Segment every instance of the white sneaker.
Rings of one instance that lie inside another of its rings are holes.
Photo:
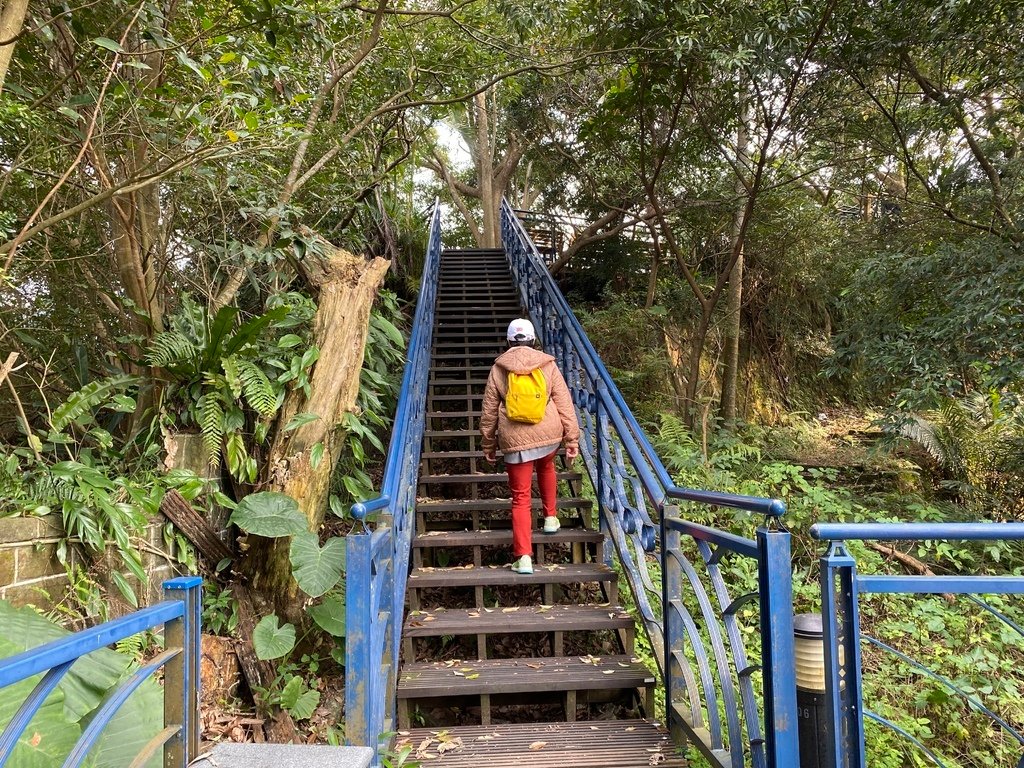
[[[528,555],[523,555],[512,564],[512,571],[521,574],[533,574],[532,556]]]
[[[543,534],[555,534],[560,528],[560,522],[557,516],[546,516],[544,520],[543,529]]]

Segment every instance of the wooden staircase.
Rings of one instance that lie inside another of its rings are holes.
[[[561,530],[548,536],[539,532],[540,506],[535,489],[534,574],[512,573],[509,491],[503,468],[485,464],[480,448],[479,417],[484,386],[492,361],[505,348],[504,333],[509,321],[523,313],[501,250],[445,251],[441,259],[423,449],[406,617],[402,639],[403,661],[397,690],[399,733],[396,750],[410,744],[414,759],[429,760],[431,765],[488,767],[561,765],[594,766],[684,765],[653,716],[655,677],[633,654],[634,621],[617,603],[616,574],[605,562],[603,535],[594,529],[592,503],[581,496],[582,475],[576,471],[559,471]]]

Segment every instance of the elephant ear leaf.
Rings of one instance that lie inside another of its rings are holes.
[[[79,659],[64,677],[22,734],[12,756],[11,764],[28,768],[49,768],[63,763],[82,733],[82,724],[87,722],[113,689],[132,671],[132,658],[108,649],[102,648]],[[146,743],[162,729],[162,691],[153,680],[146,680],[122,706],[107,725],[100,740],[90,752],[86,765],[90,768],[117,768],[130,764]],[[50,622],[30,608],[16,608],[0,600],[0,659],[68,636],[69,632]],[[8,723],[39,680],[37,676],[5,688],[0,700],[0,723]],[[157,768],[160,761],[156,758],[145,765],[149,768]]]

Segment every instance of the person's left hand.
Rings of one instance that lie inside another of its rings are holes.
[[[565,450],[565,457],[567,464],[571,466],[575,461],[579,453],[578,445],[568,445]]]

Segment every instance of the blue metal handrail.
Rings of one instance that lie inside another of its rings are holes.
[[[103,706],[95,712],[63,764],[65,768],[73,768],[82,764],[108,724],[133,691],[160,669],[164,669],[164,728],[144,746],[135,762],[139,764],[163,746],[165,751],[164,764],[167,768],[184,768],[198,756],[199,724],[198,718],[201,602],[201,579],[197,577],[180,577],[163,582],[164,601],[156,605],[25,651],[0,661],[0,690],[37,675],[44,675],[0,734],[0,768],[7,765],[23,733],[56,686],[79,658],[121,640],[154,628],[164,627],[165,651],[138,669],[108,695]]]
[[[363,532],[346,536],[347,561],[346,606],[346,739],[351,744],[377,748],[379,736],[392,730],[395,714],[395,691],[410,548],[415,532],[416,484],[426,417],[426,400],[441,249],[440,208],[436,201],[430,219],[428,246],[400,394],[379,497],[352,506],[352,515],[362,522]]]
[[[778,519],[786,510],[782,501],[689,489],[676,486],[571,310],[511,207],[503,200],[501,211],[502,241],[515,281],[545,349],[555,356],[571,390],[581,423],[580,453],[598,498],[602,530],[612,541],[665,680],[669,722],[675,735],[687,737],[713,764],[737,768],[746,765],[790,768],[798,763],[793,651],[790,540]],[[753,540],[682,521],[678,502],[728,507],[768,516]],[[732,599],[719,563],[728,555],[756,560],[759,592]],[[749,664],[739,623],[744,607],[756,603],[759,609],[761,665]],[[647,559],[652,551],[661,559],[661,585],[649,575]],[[758,706],[752,677],[760,670],[764,687],[763,706]],[[683,543],[696,556],[692,559],[684,553]]]
[[[867,756],[864,724],[866,719],[877,723],[913,744],[934,764],[942,768],[945,764],[935,752],[897,723],[865,708],[861,644],[866,643],[897,659],[911,669],[939,683],[1024,747],[1024,735],[982,702],[946,677],[937,673],[888,644],[862,633],[860,629],[860,594],[965,594],[973,602],[1019,633],[1022,629],[1002,613],[975,596],[981,594],[1024,594],[1024,578],[1012,576],[859,575],[855,559],[847,546],[847,541],[993,541],[1024,540],[1024,523],[895,523],[839,524],[827,523],[811,526],[811,536],[828,542],[828,549],[821,559],[822,621],[826,671],[826,684],[828,747],[835,768],[867,768]]]

